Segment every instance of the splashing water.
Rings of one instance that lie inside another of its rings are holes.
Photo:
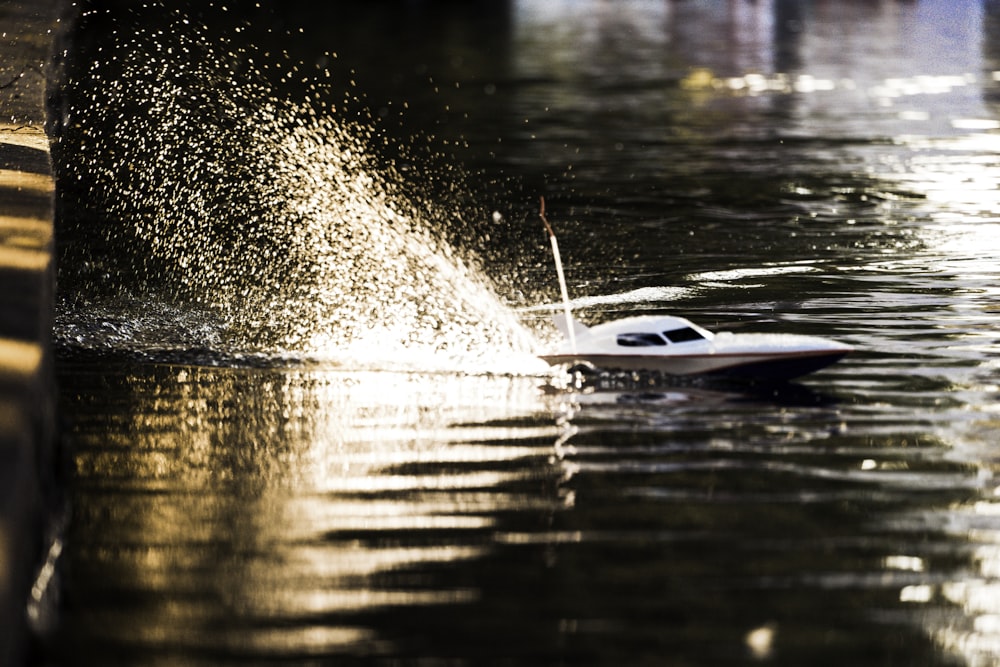
[[[465,194],[405,192],[395,163],[376,148],[389,142],[370,125],[344,119],[337,106],[325,101],[333,87],[328,70],[317,72],[304,101],[280,97],[262,69],[308,80],[301,65],[229,46],[175,10],[171,26],[152,35],[116,29],[114,42],[98,49],[110,55],[66,83],[83,100],[66,113],[61,181],[93,210],[88,217],[62,222],[70,241],[60,256],[60,282],[65,284],[56,342],[73,345],[182,349],[185,344],[227,355],[293,356],[348,364],[460,368],[497,366],[510,371],[512,357],[529,357],[534,341],[471,257],[461,257],[444,239]]]

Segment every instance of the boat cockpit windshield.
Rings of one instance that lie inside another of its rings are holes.
[[[664,346],[670,343],[680,343],[704,339],[703,335],[693,328],[689,327],[685,327],[663,332],[662,336],[658,333],[648,332],[621,333],[617,337],[617,345],[625,347],[643,347]]]
[[[704,336],[692,327],[685,327],[668,331],[663,334],[671,343],[678,343],[704,339]]]
[[[636,333],[625,333],[617,335],[617,345],[627,347],[639,347],[664,346],[668,344],[661,336],[655,333],[642,332]]]

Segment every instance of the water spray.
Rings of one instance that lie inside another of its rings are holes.
[[[458,167],[405,138],[393,139],[361,115],[339,110],[356,91],[340,91],[339,79],[317,69],[314,86],[306,63],[295,63],[287,53],[272,55],[253,41],[219,39],[216,29],[176,8],[163,17],[153,4],[131,13],[135,28],[118,31],[101,47],[107,58],[82,58],[66,81],[67,104],[76,120],[61,136],[64,194],[75,213],[60,221],[70,241],[60,267],[61,308],[56,337],[70,347],[134,349],[145,356],[190,349],[217,358],[305,359],[353,367],[486,371],[510,367],[535,372],[537,340],[500,296],[472,251],[453,247],[450,238],[463,222],[446,204],[473,200]],[[399,164],[416,162],[435,175],[413,188]],[[301,70],[304,79],[290,91],[281,72]],[[234,15],[237,26],[254,27]],[[104,9],[93,16],[118,14]]]

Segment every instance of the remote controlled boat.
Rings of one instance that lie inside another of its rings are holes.
[[[851,351],[850,346],[820,337],[772,333],[713,333],[681,317],[671,316],[637,316],[615,320],[590,327],[585,326],[572,317],[557,241],[546,218],[542,199],[541,217],[550,238],[563,300],[563,312],[553,318],[566,339],[553,353],[539,356],[551,365],[585,364],[601,370],[649,371],[681,376],[708,375],[764,380],[786,380],[813,372],[835,363]]]
[[[582,363],[603,370],[651,371],[675,375],[716,375],[766,380],[785,380],[810,373],[835,363],[852,350],[848,345],[818,337],[788,334],[711,332],[683,318],[674,316],[648,316],[630,317],[587,327],[561,313],[554,318],[566,339],[555,352],[540,357],[552,365]],[[575,345],[569,344],[571,330]]]

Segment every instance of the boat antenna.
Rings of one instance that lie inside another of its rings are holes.
[[[548,234],[553,254],[563,305],[566,322],[567,335],[570,342],[572,353],[576,355],[576,344],[575,335],[568,292],[556,235],[546,217],[545,212],[545,201],[544,196],[540,196],[540,217]]]

